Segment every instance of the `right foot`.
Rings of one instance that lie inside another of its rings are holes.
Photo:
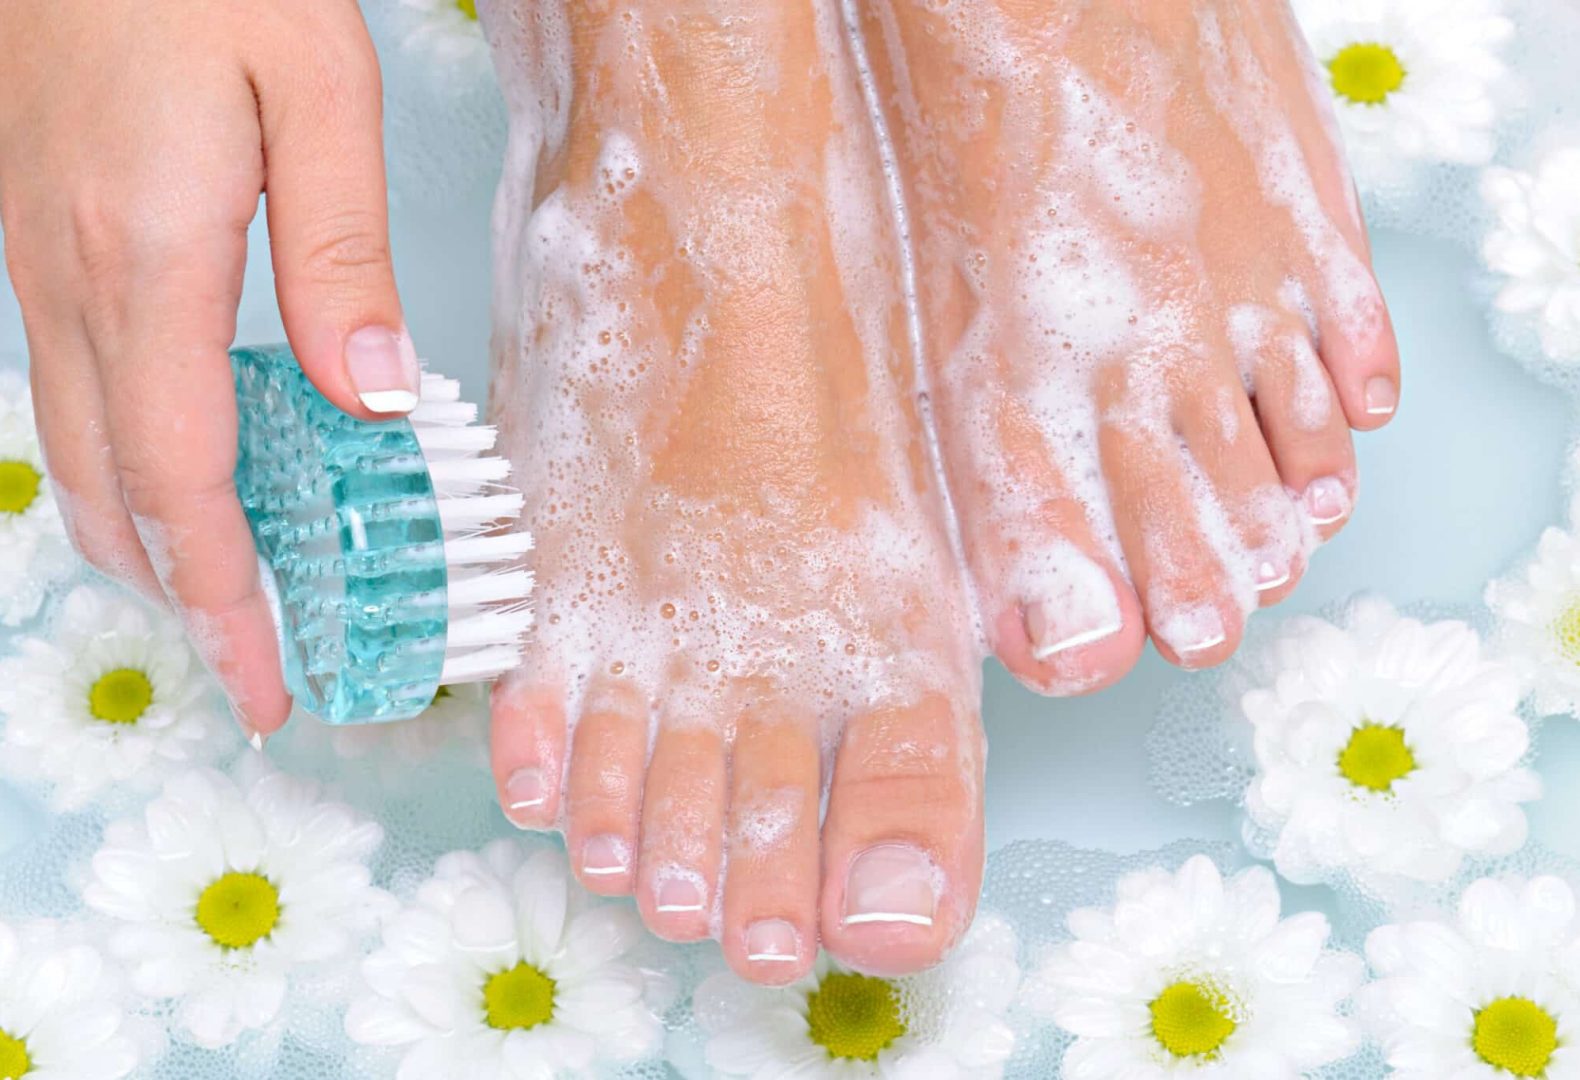
[[[1348,427],[1371,429],[1386,421],[1398,396],[1397,354],[1349,180],[1320,99],[1323,92],[1284,4],[1245,0],[1061,4],[1022,0],[867,0],[863,30],[910,220],[932,408],[989,644],[1016,677],[1040,692],[1075,693],[1111,683],[1134,663],[1147,630],[1165,658],[1189,668],[1218,663],[1235,650],[1247,612],[1288,595],[1312,545],[1342,527],[1356,486]]]
[[[521,827],[563,826],[574,872],[593,892],[635,895],[648,926],[672,940],[719,935],[728,961],[748,979],[783,984],[807,972],[819,943],[849,965],[889,975],[934,963],[970,921],[980,881],[982,851],[979,665],[966,604],[913,407],[896,252],[875,150],[834,4],[751,3],[724,17],[708,2],[546,3],[498,3],[491,30],[513,116],[511,149],[497,207],[494,410],[526,496],[525,525],[538,536],[537,629],[522,668],[495,690],[493,764],[506,812]]]

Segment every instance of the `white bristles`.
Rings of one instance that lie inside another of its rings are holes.
[[[524,641],[534,621],[529,601],[534,579],[522,563],[533,542],[530,534],[515,531],[524,497],[505,483],[511,471],[509,462],[492,454],[498,432],[491,426],[477,424],[478,407],[461,400],[459,382],[424,372],[421,401],[409,418],[428,466],[441,521],[448,574],[448,626],[441,684],[486,681],[518,666]]]

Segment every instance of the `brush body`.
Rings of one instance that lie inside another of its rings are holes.
[[[257,544],[261,571],[274,608],[286,684],[300,705],[331,724],[406,719],[428,707],[441,684],[486,680],[516,665],[530,621],[531,574],[521,565],[531,538],[506,528],[519,517],[522,496],[507,486],[508,463],[491,456],[495,432],[476,423],[476,407],[460,401],[457,383],[425,374],[422,401],[409,419],[370,423],[345,415],[317,393],[285,346],[233,349],[239,419],[237,491]]]

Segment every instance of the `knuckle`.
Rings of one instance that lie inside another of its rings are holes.
[[[155,458],[123,462],[117,467],[127,509],[136,517],[159,521],[179,517],[201,520],[214,510],[237,500],[233,477],[228,474],[186,475]]]
[[[334,284],[362,279],[372,274],[388,272],[391,256],[386,230],[375,213],[348,209],[320,220],[310,231],[304,261],[310,277],[323,284]]]

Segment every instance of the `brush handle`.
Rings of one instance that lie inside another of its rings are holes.
[[[350,417],[328,402],[311,384],[286,346],[236,348],[231,354],[238,398],[238,458],[234,482],[258,548],[261,571],[274,608],[286,685],[301,707],[332,724],[395,720],[413,717],[433,702],[444,663],[448,618],[446,565],[442,526],[429,470],[410,423],[402,419],[373,423]]]

